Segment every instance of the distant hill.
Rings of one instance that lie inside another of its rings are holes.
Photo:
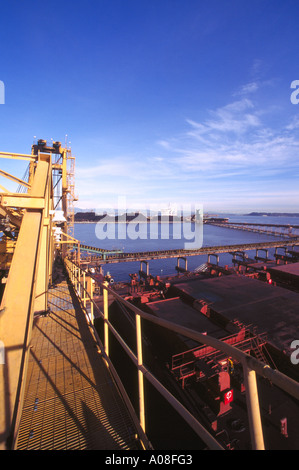
[[[114,216],[106,213],[101,214],[97,214],[93,211],[86,211],[84,212],[76,212],[74,218],[74,222],[98,222],[102,220],[106,223],[107,222],[113,222],[117,223],[118,221],[123,222],[125,219],[127,223],[128,222],[135,221],[136,223],[141,222],[177,222],[185,220],[194,221],[195,219],[195,214],[186,219],[182,217],[170,215],[165,216],[160,214],[160,215],[150,217],[146,217],[144,214],[137,212],[132,212]]]
[[[299,217],[299,213],[275,213],[257,212],[251,212],[253,213],[246,214],[244,215],[251,216],[267,216],[282,217],[280,216],[287,217]]]
[[[105,222],[117,222],[118,220],[119,216],[116,215],[115,217],[111,215],[104,214],[98,215],[94,212],[92,211],[88,211],[90,212],[79,212],[75,213],[74,220],[76,222],[98,222],[103,219],[105,218]],[[137,213],[128,213],[128,214],[124,214],[123,216],[120,216],[121,220],[123,220],[123,217],[125,215],[126,215],[126,221],[128,222],[133,220],[138,217],[138,221],[147,221],[146,217],[141,214]]]

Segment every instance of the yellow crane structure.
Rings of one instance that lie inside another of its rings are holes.
[[[17,183],[19,187],[17,192],[8,191],[4,186],[0,186],[0,215],[3,235],[0,245],[1,286],[3,294],[0,309],[0,334],[2,363],[4,363],[3,373],[0,377],[0,447],[5,447],[8,440],[14,440],[13,433],[17,430],[20,417],[20,406],[24,390],[24,381],[34,313],[48,311],[48,288],[52,278],[52,271],[56,242],[60,237],[62,242],[66,242],[73,232],[74,216],[74,186],[69,181],[73,181],[74,159],[70,149],[62,147],[60,142],[53,142],[50,147],[45,140],[39,140],[32,148],[31,154],[21,154],[1,152],[0,158],[28,161],[27,182],[0,169],[0,175]],[[62,244],[62,251],[67,250],[67,244]]]

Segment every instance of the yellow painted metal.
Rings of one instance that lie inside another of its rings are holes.
[[[261,421],[259,401],[257,385],[256,376],[256,372],[248,367],[246,361],[243,365],[244,380],[245,382],[246,396],[250,429],[252,446],[253,450],[265,450],[262,425]]]
[[[81,270],[82,269],[78,268],[77,272],[78,294],[81,299],[82,286],[81,283]]]
[[[31,161],[35,160],[35,157],[33,155],[27,154],[20,154],[16,153],[2,152],[1,150],[0,154],[0,158],[4,158],[18,160],[27,160]]]
[[[106,280],[103,284],[103,299],[104,327],[104,342],[105,352],[108,357],[109,355],[109,327],[108,320],[109,322],[108,313],[108,305],[109,307],[108,300],[108,290],[104,287],[108,287],[108,283]]]
[[[145,423],[145,419],[144,386],[143,373],[141,367],[143,366],[142,343],[142,337],[141,320],[140,315],[136,315],[136,332],[137,352],[138,374],[139,396],[139,406],[140,424],[144,432],[146,432]]]
[[[42,210],[28,209],[24,214],[1,305],[0,328],[0,336],[5,346],[5,361],[3,373],[0,378],[1,405],[0,414],[0,448],[8,448],[13,440],[19,421],[19,406],[23,396],[23,379],[26,369],[27,357],[35,304],[36,283],[38,275],[38,260],[41,242],[42,224]],[[43,197],[47,182],[49,166],[48,162],[38,162],[31,190],[32,197]]]
[[[10,174],[2,170],[0,170],[0,175],[1,175],[11,180],[28,188],[30,187],[30,184],[17,177]]]
[[[67,215],[67,193],[68,189],[67,184],[67,153],[65,149],[62,153],[62,208],[63,212]],[[67,247],[66,245],[62,245],[62,251],[63,257],[65,257],[67,252]],[[65,221],[63,227],[63,233],[67,235],[67,221]],[[62,241],[66,240],[65,239],[65,235],[62,235]]]
[[[5,364],[1,365],[0,384],[0,448],[10,448],[18,431],[20,405],[23,399],[23,381],[26,373],[28,352],[34,312],[43,312],[47,310],[48,302],[48,287],[52,280],[52,267],[54,259],[55,243],[52,229],[54,225],[50,213],[53,209],[52,149],[55,154],[58,148],[40,150],[36,151],[33,145],[31,155],[1,152],[0,157],[30,161],[28,183],[0,169],[0,175],[10,179],[27,188],[28,192],[24,194],[6,192],[0,195],[0,216],[7,219],[8,223],[20,230],[16,241],[12,242],[10,249],[3,236],[0,245],[1,270],[9,268],[9,272],[0,308],[0,340],[4,343],[5,355]],[[63,165],[64,171],[64,183],[66,176],[66,169]],[[67,199],[63,209],[67,212]],[[67,188],[63,187],[66,195]]]
[[[0,206],[0,216],[3,217],[3,218],[8,216],[10,224],[11,224],[16,227],[20,227],[22,218],[22,214],[10,208],[6,207],[5,208]]]
[[[80,241],[76,239],[70,235],[66,232],[63,232],[62,235],[62,239],[57,243],[63,246],[65,244],[70,244],[70,240],[71,242],[72,240],[73,244],[77,244],[77,260],[76,260],[79,266],[80,264],[81,259],[80,250]]]
[[[11,192],[8,190],[2,185],[0,185],[0,189],[2,189],[4,193],[10,194]]]
[[[67,147],[67,141],[64,149],[62,147],[60,142],[54,142],[49,146],[46,145],[46,141],[39,140],[37,144],[32,146],[32,155],[34,155],[37,161],[43,159],[45,155],[53,153],[55,156],[55,162],[52,162],[52,169],[56,171],[60,171],[61,181],[61,195],[60,199],[63,212],[66,220],[63,224],[63,229],[62,242],[66,241],[66,237],[65,234],[72,235],[74,234],[74,202],[76,199],[74,192],[75,183],[74,182],[75,157],[71,153],[71,149]],[[69,248],[67,244],[63,244],[61,247],[63,257],[66,256]],[[35,162],[31,162],[29,172],[29,184],[31,180],[31,176],[34,171]]]
[[[50,221],[49,213],[53,208],[53,201],[51,187],[52,189],[52,172],[50,156],[48,154],[45,162],[48,158],[48,168],[47,181],[44,190],[44,210],[42,213],[42,220],[41,243],[39,257],[38,272],[36,290],[36,296],[34,309],[39,312],[43,312],[47,311],[48,305],[48,287],[51,276],[53,256],[51,252],[53,245],[51,242],[52,234],[52,229]]]
[[[83,303],[85,309],[86,307],[86,274],[84,270],[83,271]]]
[[[28,180],[29,184],[32,184],[33,178],[34,177],[34,173],[36,166],[36,156],[34,154],[34,150],[32,146],[32,158],[34,158],[34,160],[31,160],[29,164],[29,175]]]
[[[2,240],[0,240],[0,269],[6,272],[10,268],[13,255],[16,244],[16,241],[11,239],[7,237],[2,237]],[[6,283],[5,279],[2,279],[2,283]]]
[[[0,254],[12,254],[14,250],[16,243],[16,241],[11,239],[7,237],[3,237],[0,243]]]
[[[90,303],[90,313],[92,325],[94,322],[94,310],[93,297],[94,285],[94,281],[90,275],[88,278],[89,288],[88,286],[89,291]]]
[[[8,194],[10,195],[1,194],[0,197],[0,204],[5,207],[13,207],[27,209],[43,209],[45,204],[45,201],[43,197],[42,198],[36,197],[30,197],[30,194],[21,196],[16,194]]]

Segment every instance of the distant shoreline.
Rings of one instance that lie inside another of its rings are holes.
[[[99,222],[104,224],[109,223],[115,224],[122,223],[127,224],[133,222],[136,224],[143,223],[165,223],[169,224],[170,223],[195,222],[196,217],[195,214],[191,214],[190,216],[186,214],[183,216],[171,215],[146,216],[140,213],[126,213],[119,215],[114,215],[116,216],[106,214],[98,215],[92,211],[90,212],[82,213],[76,213],[74,219],[74,223],[97,223]]]
[[[299,217],[299,213],[276,213],[258,212],[251,212],[253,213],[245,214],[245,216],[261,216],[278,217]]]
[[[166,224],[191,223],[195,223],[193,216],[191,220],[183,219],[172,219],[172,216],[163,216],[166,218],[163,220],[154,218],[152,219],[146,219],[138,220],[138,217],[133,217],[128,220],[122,220],[121,217],[119,221],[117,217],[115,219],[111,216],[108,216],[108,221],[106,217],[107,216],[101,217],[97,220],[91,220],[87,218],[86,219],[76,220],[76,214],[74,222],[76,224],[95,224],[99,223],[104,224],[129,224],[133,222],[136,224]],[[284,213],[253,212],[241,215],[244,217],[299,217],[299,213]],[[222,220],[220,216],[218,221]],[[205,222],[205,217],[202,222]]]

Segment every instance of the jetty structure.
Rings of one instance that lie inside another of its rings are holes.
[[[107,450],[206,449],[229,450],[298,449],[299,387],[299,345],[298,330],[299,306],[299,241],[296,230],[288,227],[274,241],[251,244],[205,247],[195,250],[167,250],[151,252],[129,253],[85,245],[74,237],[75,177],[75,159],[69,147],[39,139],[28,154],[0,152],[0,158],[29,162],[23,178],[0,169],[0,176],[17,184],[16,192],[1,185],[0,202],[1,239],[0,244],[1,301],[0,310],[0,447],[4,450]],[[103,264],[140,261],[140,272],[131,274],[128,282],[113,282],[111,276],[103,275]],[[164,258],[177,258],[177,274],[173,276],[151,276],[150,260]],[[207,261],[193,271],[188,270],[188,256],[206,255]],[[220,266],[219,253],[231,253],[233,266]],[[232,230],[238,229],[224,220],[220,225]],[[258,231],[268,230],[265,223]]]

